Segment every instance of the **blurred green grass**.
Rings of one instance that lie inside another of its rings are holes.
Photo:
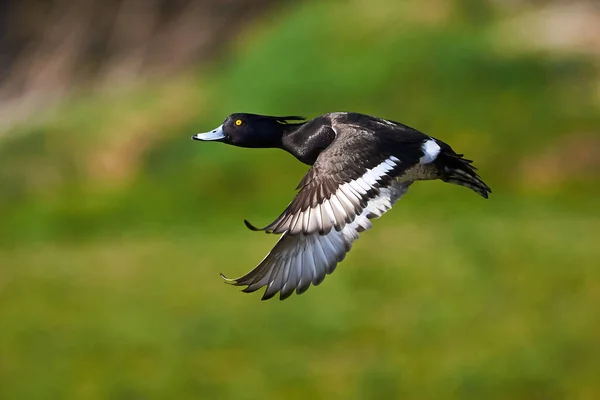
[[[275,238],[247,233],[228,224],[222,233],[110,238],[83,245],[43,245],[3,252],[2,294],[2,327],[0,341],[2,388],[7,398],[303,398],[315,395],[348,398],[408,397],[413,398],[593,398],[597,394],[598,340],[598,315],[594,310],[600,298],[597,262],[600,252],[595,244],[600,220],[565,211],[561,219],[530,209],[530,217],[516,216],[491,206],[498,214],[463,215],[448,209],[442,219],[423,209],[409,212],[416,200],[405,198],[406,211],[394,212],[358,241],[345,262],[321,286],[285,302],[259,302],[259,296],[244,295],[219,281],[218,270],[231,275],[241,274],[267,251]]]
[[[324,397],[351,398],[598,398],[600,323],[596,307],[600,300],[597,235],[600,230],[598,173],[585,164],[579,147],[593,149],[600,118],[594,91],[598,76],[590,59],[538,53],[511,54],[494,47],[493,26],[500,17],[492,9],[460,1],[446,18],[435,24],[409,22],[409,4],[393,8],[388,0],[376,0],[376,7],[367,2],[305,2],[266,18],[211,66],[122,92],[100,95],[81,94],[59,107],[42,123],[26,123],[0,142],[0,398],[26,398],[289,398]],[[249,233],[240,221],[270,222],[289,201],[306,168],[282,152],[193,143],[188,136],[216,125],[233,111],[314,116],[332,110],[355,110],[399,120],[447,141],[474,161],[495,193],[487,202],[465,189],[439,183],[417,183],[400,203],[359,240],[345,262],[319,287],[285,302],[259,302],[259,296],[244,295],[221,283],[218,272],[237,277],[255,265],[273,245],[275,237]]]

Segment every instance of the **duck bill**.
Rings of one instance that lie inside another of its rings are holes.
[[[192,136],[193,141],[194,140],[205,141],[222,141],[225,137],[224,133],[223,132],[223,124],[215,129],[209,132],[196,134]]]

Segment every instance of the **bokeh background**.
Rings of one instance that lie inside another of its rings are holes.
[[[381,0],[318,1],[232,0],[176,1],[162,0],[0,1],[0,399],[293,399],[316,398],[371,399],[599,399],[600,395],[600,10],[597,1]],[[276,241],[276,237],[247,231],[242,222],[245,217],[259,225],[271,222],[287,205],[307,168],[282,151],[241,149],[189,140],[192,134],[214,128],[231,112],[316,116],[329,111],[358,111],[401,121],[448,142],[474,160],[494,193],[487,201],[468,190],[439,182],[420,182],[358,242],[333,276],[301,296],[266,302],[221,283],[219,271],[235,278],[255,266]]]

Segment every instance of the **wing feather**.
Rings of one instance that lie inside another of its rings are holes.
[[[394,182],[390,187],[380,191],[380,195],[370,200],[360,215],[357,215],[351,223],[347,224],[340,231],[333,229],[322,235],[318,233],[292,235],[284,233],[273,249],[256,268],[240,278],[234,279],[225,278],[227,282],[239,286],[245,286],[243,292],[253,292],[265,286],[267,287],[262,299],[266,300],[272,298],[279,292],[282,300],[288,298],[295,290],[298,295],[304,292],[312,285],[316,286],[320,284],[326,276],[334,271],[338,263],[342,261],[350,250],[354,241],[359,238],[359,233],[371,227],[370,218],[377,218],[392,207],[395,202],[407,191],[411,182]]]

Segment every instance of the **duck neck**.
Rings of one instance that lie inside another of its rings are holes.
[[[272,147],[280,148],[284,150],[289,151],[286,147],[286,142],[289,141],[289,137],[294,136],[297,132],[301,131],[305,123],[300,123],[296,124],[289,124],[281,125],[280,131],[277,135],[272,137],[273,143],[274,144]]]
[[[283,138],[287,136],[296,132],[306,125],[306,123],[293,123],[291,124],[286,124],[282,126],[282,134],[280,139],[283,140]]]
[[[332,129],[328,121],[318,118],[306,123],[300,124],[293,124],[287,125],[282,138],[282,148],[296,157],[300,161],[311,166],[315,162],[318,156],[335,138],[335,133]]]

